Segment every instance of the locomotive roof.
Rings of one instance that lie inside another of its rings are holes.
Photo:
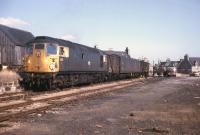
[[[94,52],[99,52],[103,53],[104,52],[96,48],[89,47],[85,45],[80,44],[65,40],[56,38],[54,38],[46,36],[37,36],[39,37],[35,37],[34,39],[27,43],[27,44],[34,43],[54,43],[65,46],[72,48],[76,48],[87,49]]]
[[[11,41],[12,42],[16,45],[24,46],[27,42],[34,38],[34,35],[33,37],[32,33],[25,31],[13,28],[7,27],[9,26],[1,25],[0,23],[0,31],[2,31]]]

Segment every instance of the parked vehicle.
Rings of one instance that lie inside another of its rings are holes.
[[[198,72],[193,72],[189,74],[191,75],[189,76],[199,77],[200,75],[200,73]]]

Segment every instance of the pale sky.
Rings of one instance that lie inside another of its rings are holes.
[[[200,0],[0,0],[0,23],[32,32],[36,36],[43,35],[66,39],[93,47],[94,45],[98,45],[98,48],[104,50],[112,48],[114,50],[125,50],[125,46],[130,48],[131,56],[137,58],[146,57],[151,61],[158,61],[158,59],[165,60],[169,58],[173,60],[177,60],[183,57],[186,52],[190,56],[200,56]]]

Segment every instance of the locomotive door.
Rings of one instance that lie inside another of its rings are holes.
[[[43,62],[42,61],[45,57],[44,49],[45,45],[43,44],[38,44],[40,43],[36,44],[35,45],[35,57],[36,55],[35,59],[35,63],[34,61],[35,65],[34,64],[35,68],[34,70],[38,71],[41,70],[41,69],[43,65],[42,66]]]
[[[69,48],[68,47],[60,46],[59,47],[59,63],[60,71],[64,71],[69,68],[66,67],[70,65],[66,64],[69,62],[67,61],[69,56]]]

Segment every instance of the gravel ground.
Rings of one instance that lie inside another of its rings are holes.
[[[22,118],[7,122],[0,123],[0,133],[4,135],[152,135],[159,134],[182,135],[200,135],[200,78],[188,77],[176,77],[178,78],[158,79],[153,81],[151,80],[147,81],[143,84],[127,88],[117,92],[108,93],[100,96],[82,100],[46,111],[40,114],[33,114]]]

